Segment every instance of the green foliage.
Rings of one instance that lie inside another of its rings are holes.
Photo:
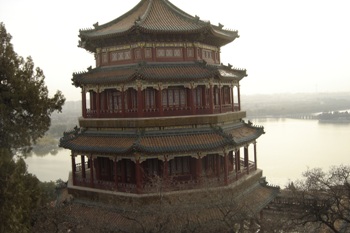
[[[0,220],[0,232],[29,232],[30,220],[31,213],[41,204],[41,192],[39,186],[40,182],[36,177],[28,173],[26,165],[23,159],[21,158],[14,160],[9,150],[4,150],[2,149],[0,153]]]
[[[30,57],[24,59],[16,54],[11,43],[11,36],[6,31],[4,24],[0,22],[0,232],[12,233],[13,232],[30,232],[31,223],[33,214],[40,207],[44,205],[53,197],[52,184],[41,184],[39,180],[33,175],[27,172],[27,166],[22,158],[12,156],[21,152],[27,152],[30,148],[30,146],[43,136],[50,126],[50,117],[53,112],[57,111],[61,111],[65,101],[64,97],[59,90],[52,98],[48,98],[48,90],[44,82],[45,77],[41,68],[34,68],[34,62]]]
[[[6,148],[28,150],[31,144],[35,142],[39,138],[43,136],[50,126],[50,116],[55,111],[61,111],[65,99],[61,92],[57,91],[51,99],[48,95],[48,90],[44,82],[45,78],[42,69],[34,67],[34,63],[31,57],[24,59],[16,54],[11,43],[11,35],[7,33],[4,24],[0,22],[0,148]]]

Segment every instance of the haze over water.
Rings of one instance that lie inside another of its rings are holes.
[[[260,118],[251,120],[256,125],[263,125],[266,133],[257,140],[257,147],[258,167],[263,170],[263,175],[267,177],[267,181],[271,184],[282,186],[282,188],[286,186],[289,180],[294,181],[302,177],[302,173],[309,168],[321,167],[326,171],[331,165],[350,164],[350,145],[349,141],[350,131],[350,124],[340,124],[320,123],[316,120],[306,120],[279,118]],[[54,181],[60,178],[65,181],[67,180],[70,169],[71,171],[70,150],[59,150],[58,155],[49,155],[42,157],[33,156],[26,159],[29,172],[33,173],[42,181]],[[253,158],[253,147],[250,146],[249,156],[251,161]]]

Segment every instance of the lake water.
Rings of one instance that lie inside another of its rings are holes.
[[[282,119],[257,119],[253,121],[256,124],[264,126],[266,134],[262,135],[258,140],[257,146],[258,160],[258,167],[262,169],[264,175],[270,183],[284,187],[288,182],[288,180],[295,180],[301,178],[303,172],[310,168],[320,167],[326,171],[330,166],[343,164],[350,165],[350,124],[332,124],[320,123],[316,120]]]
[[[60,149],[56,155],[49,154],[44,156],[37,156],[34,154],[29,157],[25,159],[28,166],[28,171],[36,175],[39,180],[44,181],[55,181],[59,179],[66,181],[68,180],[68,175],[71,170],[71,161],[70,150]]]
[[[308,168],[320,167],[326,170],[333,165],[350,164],[350,124],[330,124],[320,123],[316,120],[311,120],[264,118],[259,119],[252,119],[253,124],[264,126],[266,134],[262,135],[257,141],[257,147],[258,167],[263,170],[263,173],[269,183],[283,187],[287,184],[289,180],[293,181],[302,177],[302,173]],[[42,181],[54,181],[58,179],[67,180],[68,174],[71,169],[70,151],[62,149],[55,155],[48,155],[43,157],[33,156],[26,159],[29,172],[33,173]],[[254,153],[250,152],[251,156]]]

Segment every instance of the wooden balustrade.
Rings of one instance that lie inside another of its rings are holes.
[[[195,178],[189,175],[186,179],[182,179],[177,176],[169,176],[168,179],[161,179],[157,182],[152,182],[152,178],[150,181],[144,183],[143,186],[142,193],[151,193],[160,192],[160,188],[163,192],[195,189],[209,187],[217,187],[225,185],[224,179],[224,175],[222,172],[219,176],[213,176],[209,177],[203,176],[199,179],[195,179]],[[131,193],[137,193],[136,184],[132,183],[125,183],[118,181],[117,188],[115,181],[111,181],[99,180],[95,179],[93,183],[93,187],[99,189],[115,191]],[[228,184],[232,184],[243,177],[256,170],[255,167],[255,163],[249,160],[249,166],[245,167],[241,166],[241,170],[236,173],[235,171],[229,172],[227,178]],[[91,187],[90,170],[88,167],[88,161],[85,164],[86,176],[85,180],[82,176],[82,169],[80,163],[76,164],[75,185],[85,187]]]
[[[196,106],[193,114],[191,107],[183,106],[185,107],[178,107],[171,107],[163,108],[162,111],[158,108],[152,108],[142,109],[143,117],[149,117],[170,116],[193,115],[199,115],[210,114],[211,110],[209,106]],[[85,118],[129,118],[138,117],[138,111],[137,107],[132,109],[125,109],[124,114],[121,109],[115,110],[106,110],[104,109],[99,111],[92,109],[86,109],[86,113]],[[232,111],[232,105],[223,105],[221,109],[219,105],[216,105],[213,112],[214,114],[230,112]],[[235,111],[238,111],[238,107],[235,105]]]

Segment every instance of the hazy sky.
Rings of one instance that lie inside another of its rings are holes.
[[[238,30],[240,37],[230,44],[222,48],[221,60],[224,64],[231,63],[234,67],[247,69],[248,76],[241,83],[241,93],[246,94],[295,92],[339,92],[350,91],[350,1],[346,0],[211,0],[171,0],[171,2],[191,15],[197,15],[204,20],[210,20],[212,24],[222,23],[226,29]],[[79,29],[90,28],[97,22],[101,25],[118,17],[136,5],[140,0],[101,0],[97,1],[83,0],[62,0],[58,1],[36,0],[0,0],[0,21],[4,22],[7,30],[13,37],[12,41],[15,51],[23,57],[32,56],[35,65],[43,69],[46,77],[46,83],[52,95],[57,90],[61,90],[68,100],[77,100],[81,98],[80,89],[71,85],[72,72],[85,71],[90,65],[95,66],[93,55],[78,47],[78,37]]]

